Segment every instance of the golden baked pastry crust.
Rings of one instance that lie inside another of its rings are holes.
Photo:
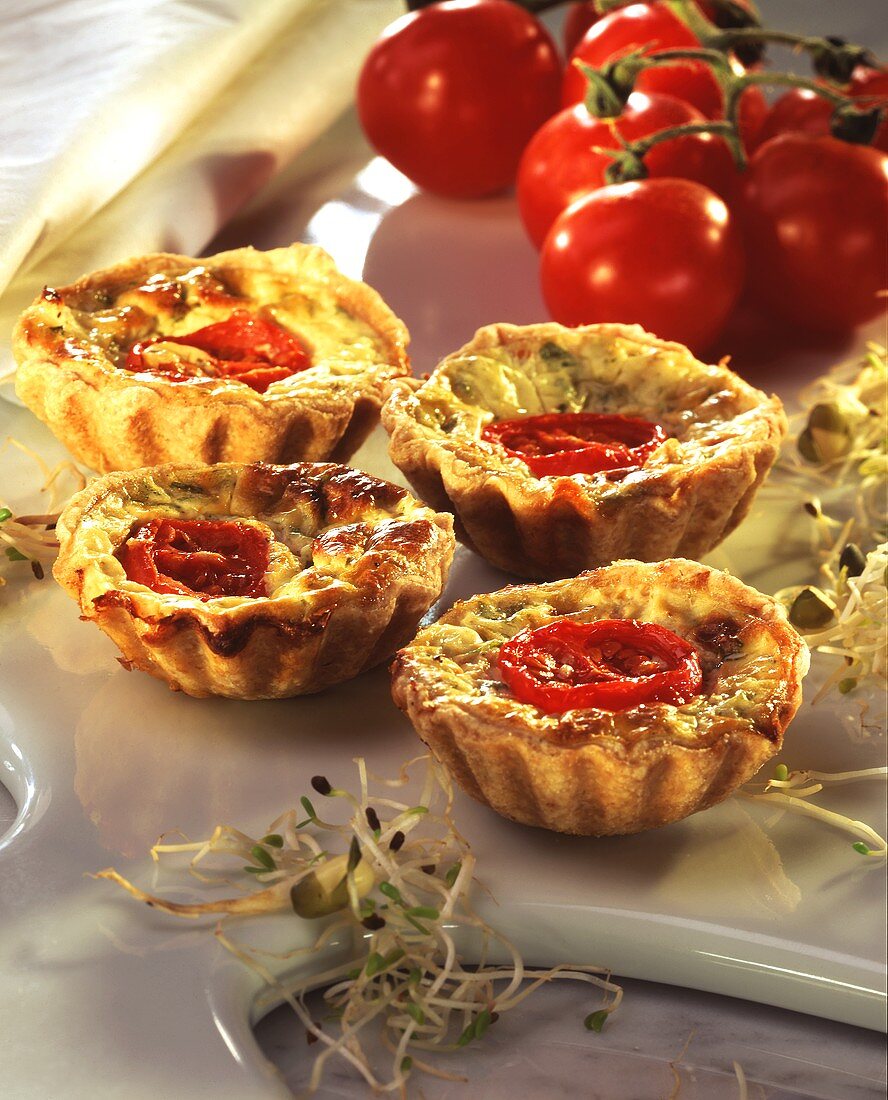
[[[314,692],[356,675],[387,658],[415,632],[419,620],[441,592],[454,550],[451,518],[428,509],[399,487],[343,465],[297,463],[287,466],[222,464],[211,467],[170,465],[100,476],[73,498],[58,521],[60,551],[53,574],[78,603],[83,616],[94,621],[122,649],[126,666],[139,668],[194,696],[214,694],[243,699],[283,697]],[[135,522],[161,518],[235,520],[260,526],[269,539],[270,560],[265,579],[268,597],[227,596],[205,600],[187,595],[160,593],[129,579],[114,552],[125,541]]]
[[[779,400],[752,388],[726,367],[700,364],[685,347],[656,339],[637,326],[593,325],[572,329],[551,323],[521,327],[504,324],[482,327],[468,344],[442,361],[425,383],[397,382],[381,416],[391,437],[390,454],[420,496],[436,508],[455,512],[458,538],[498,567],[527,577],[563,577],[625,556],[650,561],[676,556],[701,557],[730,533],[747,513],[756,491],[776,457],[787,423]],[[553,412],[594,412],[639,417],[661,424],[670,438],[653,452],[644,467],[618,479],[605,473],[536,478],[522,461],[479,437],[485,425],[495,420]]]
[[[14,337],[17,394],[81,462],[100,472],[171,462],[345,460],[354,452],[375,424],[390,379],[409,373],[406,328],[372,288],[343,276],[322,248],[296,244],[264,253],[248,247],[201,259],[169,254],[143,255],[84,277],[69,286],[45,289],[19,320]],[[159,375],[136,374],[123,366],[132,344],[160,336],[182,336],[226,319],[237,309],[248,310],[298,335],[312,350],[312,366],[258,392],[235,379],[206,377],[182,383]]]
[[[680,558],[652,564],[624,560],[564,581],[510,587],[460,602],[398,653],[393,668],[393,697],[426,743],[469,794],[516,821],[567,833],[586,835],[626,834],[661,826],[708,807],[726,797],[780,750],[784,731],[801,703],[801,682],[808,666],[808,650],[777,603],[726,574]],[[496,659],[501,645],[524,628],[534,628],[565,616],[580,622],[614,618],[634,618],[663,626],[689,641],[699,653],[704,675],[701,693],[682,706],[654,702],[615,712],[584,708],[551,715],[517,700],[499,676]]]

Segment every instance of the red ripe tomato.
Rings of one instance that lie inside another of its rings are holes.
[[[813,138],[798,134],[784,134],[764,143],[753,156],[743,180],[742,211],[750,268],[750,290],[758,302],[786,320],[816,331],[846,331],[878,315],[883,309],[888,267],[885,245],[888,225],[888,157],[876,150],[827,138]]]
[[[716,337],[739,296],[743,284],[744,258],[740,237],[726,203],[699,183],[681,179],[651,179],[602,188],[566,210],[554,223],[541,252],[542,293],[554,319],[569,326],[602,321],[638,323],[662,338],[680,341],[696,351],[703,351]]]
[[[540,22],[510,0],[447,0],[402,17],[389,27],[371,49],[360,75],[357,93],[358,110],[363,129],[374,148],[423,189],[453,198],[479,197],[501,191],[513,182],[523,147],[541,124],[557,110],[561,68],[554,43]]]
[[[563,32],[563,38],[565,53],[569,56],[589,28],[602,17],[595,7],[595,0],[585,0],[570,5],[564,21]],[[720,26],[718,6],[703,0],[697,0],[697,5],[705,16],[717,26]],[[743,6],[747,6],[743,0],[738,0]]]
[[[595,68],[600,68],[615,56],[644,47],[647,55],[668,49],[700,47],[699,41],[686,25],[662,3],[637,3],[611,12],[593,25],[573,52],[571,62],[578,59]],[[673,65],[654,67],[641,73],[634,87],[639,91],[667,94],[690,103],[708,119],[717,119],[723,116],[723,98],[721,89],[709,66],[702,62],[678,62]],[[741,137],[748,148],[753,148],[768,107],[763,94],[758,87],[750,87],[742,95],[738,120]],[[588,81],[572,62],[566,67],[562,90],[562,104],[567,106],[584,101]]]
[[[660,50],[678,48],[699,48],[699,41],[686,25],[662,3],[641,4],[637,3],[611,12],[593,25],[574,51],[571,61],[578,59],[595,68],[599,68],[614,57],[644,46],[646,54],[655,54]],[[701,62],[681,62],[674,65],[655,67],[642,72],[636,84],[637,90],[671,95],[689,102],[709,118],[718,118],[722,110],[722,95],[719,85],[707,65]],[[565,72],[561,102],[566,106],[583,101],[588,83],[574,64],[569,64]]]
[[[763,123],[759,138],[760,145],[781,133],[803,133],[812,136],[829,136],[829,122],[834,108],[829,102],[812,90],[799,88],[793,88],[778,98],[770,108]]]
[[[813,137],[830,136],[830,122],[835,109],[831,103],[810,89],[793,88],[778,99],[767,113],[759,137],[759,145],[782,133],[801,133]],[[856,73],[847,93],[860,101],[859,106],[863,108],[872,106],[888,108],[888,70],[871,70],[861,69]],[[888,153],[888,110],[881,124],[871,144],[876,148]]]
[[[565,17],[563,28],[563,39],[565,54],[569,57],[579,42],[584,36],[590,27],[602,17],[596,9],[594,0],[585,0],[585,2],[572,3],[569,7]]]
[[[687,103],[667,96],[633,92],[620,119],[610,121],[593,119],[582,104],[563,110],[545,123],[528,145],[520,163],[517,182],[517,196],[522,220],[531,239],[539,247],[556,217],[572,203],[606,184],[605,171],[612,162],[606,154],[594,152],[596,148],[617,149],[620,140],[632,141],[667,128],[702,121],[702,115]],[[643,160],[651,177],[677,177],[698,180],[728,201],[740,178],[724,140],[708,133],[673,139],[653,147]]]
[[[758,87],[753,85],[746,88],[740,98],[737,120],[739,134],[747,154],[751,154],[761,142],[761,132],[769,110],[768,103],[762,90]]]
[[[848,92],[856,99],[866,100],[867,104],[882,107],[888,107],[888,68],[875,69],[862,66],[854,70]]]
[[[878,107],[885,113],[872,143],[874,147],[888,153],[888,68],[876,69],[861,67],[854,72],[848,91],[851,96],[858,100],[861,107]]]

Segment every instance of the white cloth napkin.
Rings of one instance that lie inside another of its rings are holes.
[[[143,252],[165,250],[197,254],[227,219],[283,165],[318,137],[349,104],[363,56],[384,26],[404,11],[400,0],[113,0],[28,0],[14,15],[4,14],[0,61],[0,375],[12,370],[11,331],[17,316],[45,285],[62,285],[91,270]]]

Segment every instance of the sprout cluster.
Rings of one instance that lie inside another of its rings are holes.
[[[888,854],[888,842],[866,823],[827,809],[810,801],[826,787],[870,780],[888,780],[888,768],[882,767],[835,773],[801,770],[790,772],[786,765],[778,763],[772,776],[760,790],[760,784],[750,783],[738,793],[752,801],[773,805],[780,811],[796,812],[822,821],[856,838],[852,846],[860,855],[883,860]]]
[[[885,349],[872,344],[862,362],[840,367],[817,381],[801,395],[806,408],[797,440],[797,451],[784,457],[779,468],[783,474],[800,479],[806,513],[814,519],[822,542],[820,585],[794,585],[775,594],[788,608],[790,621],[804,634],[812,650],[839,659],[814,701],[835,688],[844,695],[866,682],[884,688],[888,682],[888,633],[885,628],[888,605],[888,544],[886,540],[886,489],[888,482],[888,362]],[[853,514],[844,523],[829,514],[820,496],[843,490],[852,489]]]
[[[870,520],[883,526],[886,520],[884,499],[879,499],[878,491],[888,477],[888,438],[886,434],[886,417],[888,413],[888,355],[881,345],[871,344],[862,360],[850,365],[841,365],[802,391],[800,398],[805,409],[805,424],[798,437],[797,447],[801,459],[810,466],[815,466],[834,486],[856,478],[866,496],[865,503]]]
[[[322,799],[342,802],[349,816],[341,825],[325,819],[308,796],[302,796],[299,809],[282,814],[259,840],[230,827],[218,827],[207,842],[158,844],[152,851],[155,860],[168,853],[192,853],[191,868],[203,881],[219,881],[197,870],[207,857],[223,855],[238,861],[251,889],[240,896],[205,903],[180,904],[147,894],[109,868],[96,876],[114,881],[140,900],[177,916],[224,915],[216,934],[222,944],[269,982],[270,994],[289,1003],[318,1047],[307,1092],[318,1089],[327,1062],[334,1054],[350,1062],[375,1091],[401,1091],[414,1068],[442,1077],[451,1076],[428,1060],[428,1053],[453,1051],[483,1037],[488,1028],[542,984],[556,978],[588,982],[611,996],[585,1018],[585,1028],[598,1033],[623,994],[598,966],[559,966],[546,970],[526,969],[518,950],[476,915],[470,900],[475,861],[470,848],[451,820],[452,786],[445,770],[425,756],[426,769],[420,801],[412,805],[389,796],[392,789],[407,785],[412,760],[395,780],[377,780],[386,790],[371,797],[366,762],[358,758],[359,794],[332,786],[327,777],[315,776],[311,784]],[[288,953],[287,958],[312,955],[347,933],[353,946],[351,957],[337,966],[284,985],[269,972],[261,950],[235,942],[227,930],[232,917],[289,909],[300,919],[326,918],[312,947]],[[324,1000],[338,1028],[325,1030],[306,1009],[306,993],[325,985]],[[381,1031],[382,1043],[391,1056],[388,1079],[379,1079],[370,1062]],[[457,939],[468,932],[481,947],[476,967],[460,960]],[[488,964],[491,949],[510,960],[506,965]]]

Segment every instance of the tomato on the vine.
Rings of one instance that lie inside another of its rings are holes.
[[[572,203],[606,184],[605,171],[612,162],[608,155],[595,149],[619,149],[620,140],[628,142],[676,126],[705,120],[691,105],[668,96],[633,92],[622,115],[613,121],[595,120],[582,104],[563,110],[543,125],[528,145],[520,163],[517,181],[517,196],[522,220],[532,241],[539,247],[555,218]],[[739,175],[724,139],[710,134],[696,134],[673,139],[654,146],[643,159],[650,177],[678,177],[700,181],[727,200],[737,185]]]
[[[541,252],[541,279],[544,298],[554,319],[569,326],[602,321],[638,323],[662,338],[676,340],[700,352],[714,340],[739,297],[744,277],[744,256],[740,237],[726,204],[709,189],[694,181],[661,178],[605,187],[565,210],[554,223]]]
[[[815,331],[846,331],[878,315],[885,307],[888,260],[885,247],[888,226],[888,157],[874,149],[829,138],[814,138],[799,134],[783,134],[763,144],[750,160],[742,188],[742,211],[750,268],[749,288],[755,299],[782,318]]]
[[[534,132],[558,109],[561,67],[554,44],[541,22],[510,0],[446,0],[400,18],[383,33],[366,58],[358,83],[357,100],[360,120],[371,145],[421,188],[449,197],[479,197],[503,190],[513,182],[522,150]]]
[[[860,66],[854,73],[847,92],[858,101],[861,108],[877,108],[884,112],[876,134],[872,142],[873,146],[884,152],[888,152],[888,68],[874,69]]]
[[[680,48],[699,48],[699,41],[687,26],[663,3],[635,3],[609,13],[591,27],[572,54],[571,61],[580,60],[595,68],[601,67],[615,56],[643,48],[646,55],[653,55],[662,50]],[[653,67],[641,73],[636,83],[636,90],[674,95],[692,104],[708,118],[719,117],[722,107],[722,94],[718,83],[707,64],[697,61],[684,61],[673,64]],[[565,106],[582,101],[586,91],[586,80],[575,64],[569,64],[565,72],[562,99]]]
[[[777,99],[767,113],[759,135],[759,143],[762,144],[774,137],[784,133],[802,133],[811,136],[828,136],[830,119],[834,109],[832,104],[812,90],[803,88],[792,88]]]
[[[866,101],[867,105],[875,105],[888,108],[888,68],[872,68],[861,66],[854,70],[848,91],[854,98]]]
[[[580,2],[571,3],[566,14],[562,32],[565,52],[569,57],[581,39],[592,25],[602,18],[602,14],[597,10],[595,0],[580,0]],[[706,17],[717,26],[727,25],[718,6],[704,0],[696,0],[697,6]],[[738,0],[742,7],[748,6],[744,0]]]
[[[594,68],[600,68],[615,57],[640,48],[648,56],[665,50],[700,48],[700,42],[688,27],[661,2],[632,4],[609,13],[591,26],[574,51],[565,72],[562,91],[562,105],[567,106],[584,101],[587,88],[586,78],[573,62],[579,60]],[[723,96],[721,88],[709,65],[701,61],[681,61],[673,64],[653,66],[641,72],[635,84],[636,90],[670,95],[688,102],[710,120],[723,116]],[[757,87],[750,87],[744,92],[740,102],[739,125],[741,136],[749,147],[755,144],[767,107],[763,94]]]
[[[812,89],[792,88],[773,103],[764,120],[759,136],[759,145],[783,133],[801,133],[812,137],[831,136],[830,126],[835,106]],[[860,69],[846,91],[853,98],[859,101],[859,108],[878,107],[886,109],[886,116],[881,122],[872,143],[873,147],[888,153],[888,71]]]

